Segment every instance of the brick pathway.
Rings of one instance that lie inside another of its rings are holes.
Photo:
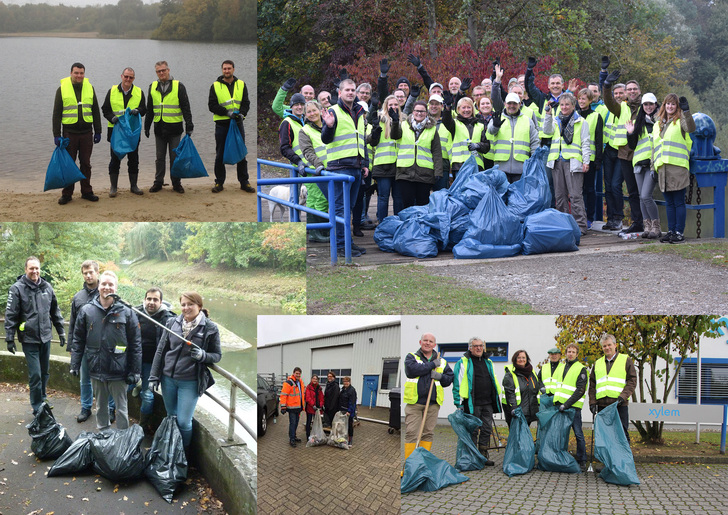
[[[642,485],[626,487],[606,483],[593,473],[565,474],[535,470],[528,474],[510,478],[501,471],[504,451],[490,452],[495,465],[480,471],[465,472],[470,481],[434,492],[418,492],[402,495],[401,514],[430,513],[457,514],[527,514],[550,515],[585,514],[593,515],[610,514],[728,514],[728,491],[725,486],[728,479],[728,465],[698,465],[639,463],[635,466]],[[432,450],[435,455],[454,465],[457,437],[449,427],[437,427]]]
[[[301,514],[318,513],[398,514],[400,510],[399,474],[400,454],[400,435],[396,433],[392,435],[388,434],[386,425],[362,421],[354,430],[353,446],[349,451],[327,446],[305,448],[305,416],[301,417],[297,434],[303,441],[295,449],[288,445],[288,415],[278,417],[277,425],[269,421],[268,432],[258,442],[258,515],[293,513]],[[377,411],[359,407],[359,417],[381,418]]]

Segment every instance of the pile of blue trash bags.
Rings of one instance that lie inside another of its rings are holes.
[[[580,230],[572,216],[550,208],[551,197],[545,165],[549,148],[541,147],[524,164],[522,178],[510,185],[505,173],[496,166],[489,170],[480,172],[472,155],[462,166],[450,188],[432,192],[428,205],[410,207],[384,219],[375,230],[374,239],[381,250],[419,258],[435,257],[441,251],[451,250],[456,259],[491,258],[552,252],[576,251],[580,242]]]

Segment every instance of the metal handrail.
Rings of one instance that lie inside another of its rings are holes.
[[[223,368],[216,364],[212,364],[207,367],[230,381],[231,385],[230,392],[230,405],[226,405],[226,403],[208,391],[204,393],[229,413],[228,430],[227,441],[233,441],[235,420],[240,424],[257,443],[257,431],[249,426],[236,412],[236,399],[237,389],[239,388],[247,395],[257,403],[257,392],[244,383],[238,378]]]

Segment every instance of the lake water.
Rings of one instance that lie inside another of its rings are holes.
[[[235,75],[246,83],[251,103],[250,113],[245,122],[246,144],[251,155],[257,155],[256,132],[257,49],[255,44],[210,43],[79,38],[9,37],[0,39],[0,68],[6,71],[0,77],[0,110],[3,114],[3,122],[0,126],[0,187],[19,192],[40,192],[43,188],[46,169],[54,147],[51,121],[55,94],[61,78],[69,76],[71,64],[81,62],[86,66],[86,76],[94,86],[100,107],[108,90],[119,83],[122,70],[126,67],[134,68],[136,74],[135,85],[143,89],[146,96],[151,81],[156,80],[153,64],[165,59],[170,67],[172,77],[184,83],[190,100],[194,129],[193,139],[208,171],[212,176],[215,151],[213,120],[207,106],[210,86],[221,73],[221,62],[226,59],[234,60],[236,66]],[[92,160],[92,185],[108,187],[109,144],[106,140],[107,120],[103,119],[103,140],[93,148]],[[149,140],[142,136],[140,147],[140,175],[153,174],[155,154],[153,134]],[[126,170],[126,164],[122,161],[122,175]],[[251,164],[250,173],[255,173]]]

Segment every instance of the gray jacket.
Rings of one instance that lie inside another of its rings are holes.
[[[28,279],[26,275],[20,275],[9,290],[5,316],[5,331],[7,340],[14,340],[17,331],[18,340],[22,343],[33,343],[38,344],[49,343],[52,338],[52,325],[56,328],[58,334],[65,337],[64,322],[53,288],[48,282],[41,278],[37,284]],[[24,329],[20,330],[21,323],[25,323]]]
[[[74,335],[74,345],[71,358],[71,370],[79,370],[84,352],[88,362],[90,377],[101,381],[112,381],[125,380],[130,374],[141,374],[141,338],[138,319],[133,311],[119,302],[115,302],[107,309],[101,306],[98,294],[88,303],[81,307],[75,322]]]

